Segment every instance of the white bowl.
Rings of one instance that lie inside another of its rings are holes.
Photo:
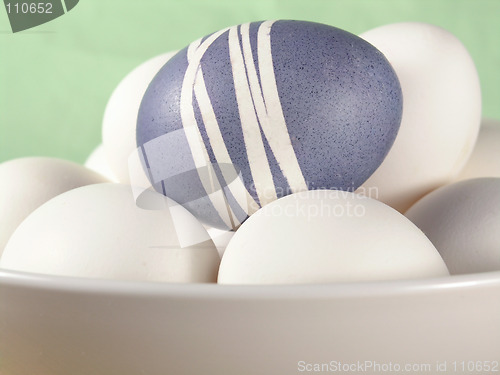
[[[420,280],[322,285],[288,286],[225,286],[210,284],[177,285],[173,284],[125,282],[47,276],[0,270],[0,375],[119,375],[138,374],[153,375],[212,374],[223,375],[312,373],[316,365],[330,372],[365,373],[390,373],[390,369],[401,372],[413,365],[411,372],[428,374],[457,373],[490,373],[469,370],[478,366],[499,366],[500,356],[500,272],[493,272]]]

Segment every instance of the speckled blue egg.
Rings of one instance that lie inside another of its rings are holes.
[[[166,63],[150,84],[142,100],[137,123],[137,140],[151,183],[156,189],[184,206],[204,222],[217,228],[235,228],[260,207],[290,193],[313,189],[336,189],[353,191],[365,181],[381,163],[392,145],[400,125],[402,110],[402,93],[396,74],[383,54],[369,43],[350,33],[328,25],[302,21],[280,20],[248,23],[224,29],[193,42]]]

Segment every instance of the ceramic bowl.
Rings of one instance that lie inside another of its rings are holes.
[[[486,366],[499,370],[500,354],[500,271],[421,280],[321,285],[269,286],[224,286],[212,284],[192,284],[188,285],[110,281],[49,276],[0,270],[0,375],[110,375],[141,374],[151,375],[214,374],[221,375],[317,373],[319,368],[325,373],[396,373],[407,372],[431,374],[454,373],[483,373]],[[483,371],[469,371],[482,366]]]

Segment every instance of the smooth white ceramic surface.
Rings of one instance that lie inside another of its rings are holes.
[[[299,373],[299,360],[309,363],[373,361],[396,364],[430,364],[432,369],[424,374],[443,374],[435,369],[437,364],[447,361],[448,373],[452,373],[452,361],[500,361],[500,272],[453,276],[434,279],[346,284],[295,286],[224,286],[213,284],[182,285],[91,280],[35,275],[0,270],[0,374],[5,375],[111,375],[133,374],[162,375],[168,374],[267,375]]]

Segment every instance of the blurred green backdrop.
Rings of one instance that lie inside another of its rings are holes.
[[[82,162],[101,141],[101,122],[106,103],[114,88],[127,73],[145,60],[164,52],[180,49],[197,38],[229,25],[266,19],[297,19],[327,23],[357,34],[383,24],[405,21],[418,21],[436,24],[449,30],[462,40],[474,59],[481,78],[484,116],[500,119],[500,47],[500,0],[256,0],[248,1],[226,0],[80,0],[79,4],[69,13],[41,26],[14,34],[11,32],[5,8],[0,9],[0,162],[17,157],[38,155],[59,157]]]

